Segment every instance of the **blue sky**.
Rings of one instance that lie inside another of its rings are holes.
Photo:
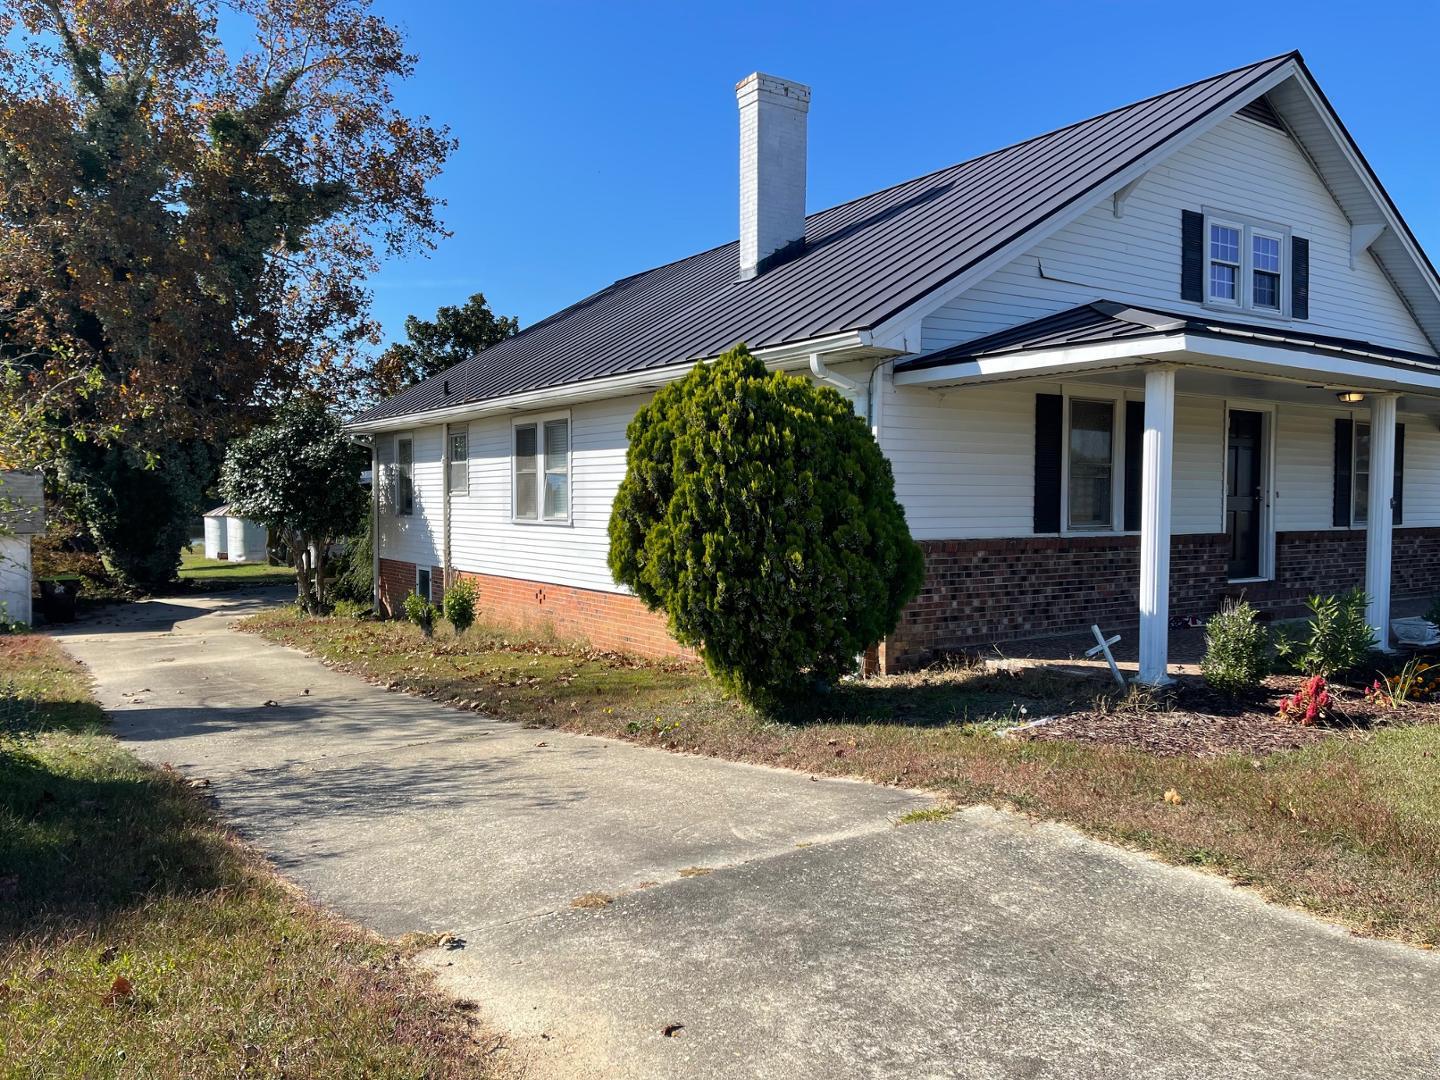
[[[1215,7],[1150,3],[792,3],[467,3],[460,0],[377,0],[377,10],[405,28],[420,62],[418,73],[398,92],[402,107],[449,125],[461,144],[435,188],[448,202],[444,217],[453,234],[430,256],[389,263],[373,280],[376,313],[390,337],[403,335],[403,319],[484,291],[497,313],[518,315],[525,326],[616,279],[733,239],[737,230],[737,122],[733,83],[758,69],[811,84],[808,205],[811,212],[1199,78],[1298,47],[1434,261],[1440,262],[1440,104],[1434,76],[1434,43],[1440,39],[1440,6],[1403,3],[1340,4],[1272,2],[1229,7],[1237,18],[1227,25]]]

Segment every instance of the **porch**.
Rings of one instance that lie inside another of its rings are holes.
[[[1430,479],[1440,461],[1440,361],[1360,342],[1203,321],[1097,302],[986,339],[898,364],[893,379],[896,400],[939,399],[955,428],[1010,410],[1018,419],[1019,395],[1032,399],[1031,464],[1033,515],[1028,532],[922,541],[931,573],[926,590],[889,646],[895,656],[909,646],[904,636],[931,621],[974,622],[973,645],[1048,637],[1097,622],[1108,630],[1130,625],[1138,680],[1157,685],[1171,678],[1172,613],[1202,617],[1237,595],[1276,615],[1294,614],[1307,595],[1362,587],[1369,598],[1367,618],[1388,648],[1394,599],[1422,604],[1440,583],[1440,492]],[[987,506],[977,500],[966,519],[992,535]],[[1199,658],[1182,635],[1177,663]]]

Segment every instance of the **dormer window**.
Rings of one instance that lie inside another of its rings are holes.
[[[1211,211],[1206,213],[1207,262],[1206,285],[1206,303],[1286,316],[1286,241],[1289,230]]]

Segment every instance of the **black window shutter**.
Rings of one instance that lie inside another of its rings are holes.
[[[1349,527],[1351,523],[1353,422],[1347,418],[1336,418],[1335,423],[1334,456],[1333,523],[1334,527]]]
[[[1144,402],[1128,401],[1125,405],[1124,513],[1124,530],[1129,531],[1138,531],[1141,523],[1141,491],[1144,423]]]
[[[1309,319],[1309,248],[1308,239],[1291,236],[1291,316],[1296,319]]]
[[[1394,467],[1394,474],[1392,504],[1393,510],[1393,524],[1399,526],[1403,520],[1403,485],[1405,430],[1404,424],[1397,424],[1395,432]]]
[[[1204,215],[1190,210],[1182,210],[1182,234],[1181,299],[1187,301],[1204,302]]]
[[[1036,534],[1056,533],[1060,532],[1061,463],[1063,428],[1063,399],[1062,395],[1036,394],[1035,406],[1034,517],[1034,530]]]

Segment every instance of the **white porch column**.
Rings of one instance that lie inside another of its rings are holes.
[[[1168,683],[1168,613],[1171,528],[1172,467],[1175,369],[1153,367],[1146,372],[1142,458],[1139,607],[1140,614],[1138,683],[1158,686]]]
[[[1374,630],[1380,648],[1389,650],[1393,515],[1392,502],[1394,482],[1395,438],[1397,399],[1395,394],[1375,394],[1371,400],[1365,589],[1368,598],[1367,621]]]

